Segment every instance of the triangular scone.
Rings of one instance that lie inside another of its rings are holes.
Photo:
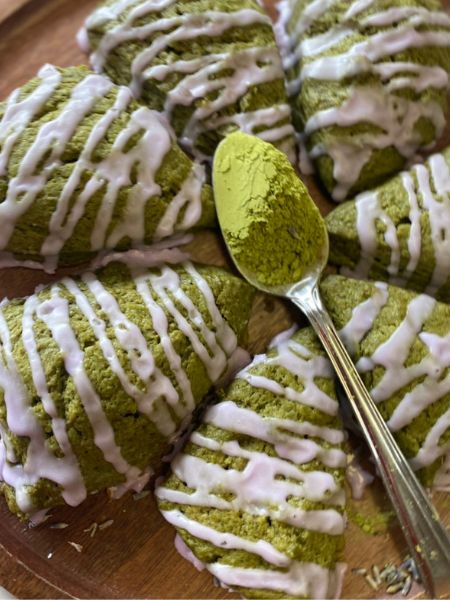
[[[441,300],[450,300],[450,147],[441,153],[431,156],[428,161],[398,175],[374,190],[362,193],[357,198],[338,207],[327,216],[326,221],[330,239],[330,261],[339,266],[343,266],[358,278],[382,279],[420,292],[425,291]]]
[[[179,147],[169,126],[159,114],[135,103],[128,88],[115,86],[108,78],[93,73],[83,66],[61,69],[48,65],[43,67],[36,78],[12,93],[0,107],[0,249],[2,261],[31,261],[52,271],[56,266],[83,262],[102,249],[125,249],[196,227],[214,225],[214,207],[211,187],[206,184],[204,167],[191,161]]]
[[[212,158],[216,146],[227,133],[236,129],[255,134],[279,147],[294,161],[295,151],[291,113],[284,86],[284,75],[270,19],[256,0],[108,0],[92,13],[80,35],[81,46],[89,53],[92,66],[97,72],[105,72],[117,83],[130,86],[135,96],[141,98],[146,105],[167,115],[178,137],[179,143],[188,151],[200,158]]]
[[[177,538],[177,548],[195,563],[199,561],[223,585],[237,590],[246,598],[321,598],[339,597],[344,565],[338,563],[343,547],[345,493],[343,486],[346,458],[343,448],[344,437],[336,400],[332,368],[312,330],[306,329],[281,342],[266,355],[257,356],[251,364],[240,373],[216,403],[207,409],[201,424],[191,436],[185,448],[172,462],[172,472],[167,480],[156,488],[159,507],[165,519],[177,528],[181,539]]]
[[[387,422],[399,445],[425,484],[450,489],[450,306],[438,302],[429,296],[421,295],[382,283],[372,283],[350,279],[339,276],[330,276],[323,281],[321,288],[324,300],[336,326],[383,417]]]
[[[113,487],[118,492],[142,487],[196,407],[208,391],[224,374],[239,352],[239,344],[244,337],[254,290],[243,281],[218,268],[194,266],[191,262],[176,266],[162,265],[157,268],[129,268],[121,264],[114,263],[94,274],[89,272],[77,279],[66,278],[25,299],[2,303],[0,314],[0,481],[10,509],[22,517],[30,518],[40,511],[65,502],[75,507],[90,493]]]
[[[446,122],[450,59],[450,15],[444,12],[439,1],[405,0],[346,0],[342,2],[293,0],[282,0],[277,30],[288,80],[288,90],[294,109],[294,122],[305,134],[307,147],[324,185],[336,201],[341,201],[365,189],[375,186],[402,168],[418,149],[428,146],[441,136]]]

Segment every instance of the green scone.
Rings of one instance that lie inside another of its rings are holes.
[[[124,250],[197,227],[215,225],[215,218],[212,191],[206,180],[204,167],[191,161],[178,146],[168,124],[159,114],[135,103],[128,88],[116,86],[104,76],[94,74],[84,67],[57,68],[46,64],[34,79],[10,95],[0,106],[0,257],[2,266],[20,261],[52,271],[59,265],[70,265],[86,261],[99,251],[110,249]]]
[[[327,598],[339,596],[345,566],[339,562],[343,547],[345,493],[343,487],[346,459],[343,447],[344,435],[339,417],[332,369],[311,329],[304,329],[289,339],[282,339],[265,355],[258,356],[236,378],[215,404],[208,408],[201,424],[192,434],[184,450],[172,462],[172,474],[156,488],[159,507],[165,519],[178,529],[176,545],[182,554],[197,565],[201,564],[225,586],[234,589],[247,598]]]
[[[288,90],[294,110],[294,121],[297,129],[304,132],[307,148],[324,185],[336,201],[341,201],[365,189],[375,186],[404,167],[407,160],[441,136],[446,122],[450,59],[450,15],[444,12],[439,0],[347,0],[336,2],[317,0],[282,0],[279,6],[280,16],[276,29],[288,81]]]
[[[354,200],[343,204],[330,213],[326,219],[330,240],[330,262],[345,267],[345,272],[361,278],[382,279],[420,292],[425,291],[441,300],[450,301],[450,147],[441,153],[431,156],[428,161],[398,175],[374,190],[361,194]]]
[[[275,144],[287,154],[291,160],[295,161],[295,141],[290,108],[285,91],[283,70],[270,19],[256,0],[108,0],[99,6],[87,20],[79,35],[79,44],[89,54],[92,66],[98,72],[105,72],[114,82],[130,86],[135,96],[151,108],[165,113],[171,122],[180,143],[185,149],[200,158],[211,158],[218,143],[229,132],[238,129],[257,135]]]
[[[325,303],[340,334],[373,398],[402,450],[425,485],[450,490],[450,306],[438,302],[429,296],[421,295],[382,283],[371,283],[349,279],[339,276],[331,276],[322,281],[321,290]]]
[[[112,487],[116,495],[131,489],[141,489],[208,391],[236,361],[241,351],[239,344],[244,340],[253,291],[246,283],[221,269],[184,263],[174,266],[163,264],[152,269],[113,263],[94,274],[87,273],[77,279],[66,278],[25,299],[2,303],[0,310],[0,487],[11,511],[23,518],[38,519],[44,510],[65,503],[75,507],[89,494]]]

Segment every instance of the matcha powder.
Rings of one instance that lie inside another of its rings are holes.
[[[297,175],[285,155],[270,144],[247,134],[237,132],[229,135],[219,146],[214,159],[214,188],[217,210],[223,234],[236,261],[243,270],[252,274],[264,286],[276,286],[292,283],[301,279],[310,266],[315,263],[325,242],[326,233],[324,223],[306,188]]]

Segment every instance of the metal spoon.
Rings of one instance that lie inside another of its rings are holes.
[[[387,492],[397,515],[410,552],[416,563],[426,592],[432,598],[439,598],[450,592],[450,538],[436,511],[401,451],[363,383],[334,326],[320,296],[318,284],[322,273],[327,264],[329,247],[328,236],[324,221],[318,213],[323,229],[323,244],[318,253],[316,263],[306,272],[301,280],[295,283],[281,286],[268,286],[261,283],[256,274],[246,269],[227,244],[229,252],[237,268],[246,280],[255,287],[266,293],[287,298],[300,308],[307,317],[321,341],[332,363],[342,385],[372,453]],[[219,224],[227,207],[217,204]]]

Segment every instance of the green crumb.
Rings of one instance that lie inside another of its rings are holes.
[[[271,145],[255,137],[236,131],[227,137],[220,145],[216,153],[214,163],[214,189],[218,216],[225,239],[239,266],[253,274],[261,284],[274,286],[292,283],[301,279],[311,266],[315,264],[326,242],[325,226],[318,209],[313,202],[306,188],[285,156]]]
[[[385,534],[395,517],[394,511],[382,511],[372,515],[366,514],[349,507],[348,506],[347,513],[349,521],[355,524],[365,533],[373,536]]]

